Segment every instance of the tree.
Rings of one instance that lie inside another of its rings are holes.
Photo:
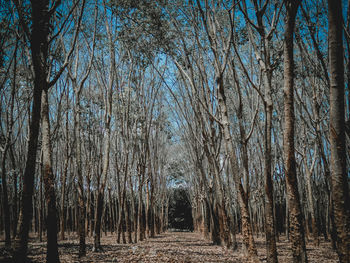
[[[59,257],[57,239],[57,213],[56,202],[55,183],[55,179],[52,168],[52,148],[50,136],[51,136],[50,129],[49,110],[48,89],[47,85],[42,92],[42,113],[41,111],[42,119],[42,153],[43,179],[45,187],[45,197],[47,204],[48,209],[47,224],[47,257],[46,261],[51,263],[60,262]]]
[[[22,28],[25,40],[29,41],[31,49],[31,57],[33,65],[34,78],[32,116],[30,126],[26,165],[23,178],[24,176],[20,217],[19,222],[19,233],[14,245],[14,262],[23,262],[27,255],[28,236],[30,223],[32,215],[32,200],[34,183],[39,130],[41,117],[41,109],[43,112],[43,145],[44,155],[43,159],[44,163],[45,193],[48,203],[49,211],[48,220],[48,226],[47,257],[47,262],[59,262],[57,246],[57,218],[56,199],[51,161],[51,152],[49,116],[48,91],[57,81],[68,64],[68,60],[72,53],[75,45],[79,29],[85,1],[84,0],[76,28],[70,51],[65,58],[63,63],[56,73],[52,77],[48,66],[54,61],[49,61],[50,46],[55,38],[57,38],[57,34],[51,35],[53,26],[53,20],[52,18],[60,4],[60,0],[50,6],[50,1],[45,0],[39,1],[31,1],[31,14],[30,18],[32,23],[31,32],[26,22],[25,9],[22,3],[15,1],[16,8]],[[42,105],[42,98],[44,101]]]
[[[49,0],[42,0],[38,1],[31,1],[31,12],[32,28],[30,33],[24,19],[23,12],[23,7],[15,0],[17,11],[20,17],[22,28],[24,33],[31,43],[31,57],[33,62],[34,74],[33,99],[30,128],[29,129],[29,138],[27,150],[27,156],[25,169],[23,177],[23,186],[20,210],[19,227],[18,236],[15,241],[14,246],[14,261],[19,263],[24,262],[27,255],[28,236],[30,223],[32,215],[32,201],[36,160],[41,113],[41,101],[42,89],[47,86],[48,70],[47,61],[48,53],[50,26],[50,19],[54,9],[49,10]]]
[[[68,77],[70,78],[75,98],[74,109],[74,131],[73,133],[75,148],[74,154],[76,171],[78,186],[78,192],[79,222],[78,226],[79,238],[79,257],[86,256],[86,236],[88,232],[87,226],[90,218],[85,216],[90,214],[85,212],[90,210],[90,184],[88,184],[87,198],[89,202],[85,203],[85,199],[84,180],[82,162],[82,134],[81,130],[82,122],[82,117],[81,96],[83,88],[91,72],[94,57],[96,32],[98,13],[97,6],[97,2],[96,0],[94,11],[94,26],[92,40],[92,47],[90,47],[85,35],[83,39],[87,47],[85,51],[89,54],[89,59],[85,68],[81,69],[79,60],[83,58],[79,55],[81,45],[79,42],[76,48],[74,63],[70,63],[67,68]],[[64,210],[64,202],[65,184],[62,187],[62,199],[61,201],[62,205],[61,209]],[[83,1],[81,13],[77,29],[80,28],[80,22],[84,9],[85,1]],[[68,157],[66,157],[64,181],[67,173],[66,169],[68,168]],[[64,222],[61,222],[61,236],[64,237]],[[64,48],[64,41],[61,37],[61,44]],[[67,55],[65,49],[63,48],[65,55]],[[68,138],[68,130],[67,132],[67,140]],[[67,95],[69,98],[69,91]],[[67,99],[67,105],[68,103],[68,97]],[[66,121],[68,122],[68,116]]]
[[[106,4],[105,0],[103,2],[104,14],[106,19],[105,24],[108,41],[110,60],[109,77],[107,85],[100,85],[106,89],[105,110],[104,118],[105,126],[105,132],[103,142],[104,152],[103,150],[102,169],[101,176],[98,176],[98,186],[96,202],[96,206],[94,218],[94,242],[93,251],[97,251],[101,250],[100,238],[101,224],[101,218],[102,216],[104,199],[106,184],[108,177],[109,164],[111,139],[111,129],[112,109],[112,105],[113,91],[115,83],[115,48],[113,44],[113,37],[112,33],[110,29],[111,26],[107,15]],[[100,84],[104,83],[102,80]]]
[[[349,97],[344,88],[344,72],[350,81],[350,53],[342,49],[340,31],[345,32],[348,47],[350,42],[350,7],[343,26],[339,16],[342,6],[333,1],[328,5],[323,1],[304,1],[299,15],[300,0],[187,1],[77,0],[73,1],[47,0],[31,1],[13,0],[0,7],[0,134],[1,206],[0,231],[8,248],[11,240],[10,230],[16,230],[16,222],[19,214],[19,230],[13,244],[15,248],[15,263],[25,259],[30,235],[47,243],[47,262],[59,262],[56,217],[60,215],[60,239],[76,237],[78,257],[86,256],[90,234],[93,238],[93,252],[102,249],[103,234],[114,235],[117,242],[130,243],[153,238],[177,219],[172,215],[171,201],[173,189],[180,185],[186,189],[187,224],[214,244],[237,249],[236,233],[242,233],[242,251],[247,260],[259,261],[255,237],[266,236],[266,262],[278,262],[276,241],[284,234],[291,245],[294,262],[307,262],[306,243],[310,237],[317,243],[332,237],[332,243],[342,261],[347,261],[349,202],[347,164],[349,158],[347,140],[338,140],[348,131],[341,118],[348,115]],[[327,24],[327,9],[332,11]]]
[[[7,131],[5,137],[5,144],[3,150],[2,148],[3,153],[1,165],[2,171],[2,175],[1,177],[2,181],[2,185],[3,205],[2,209],[4,217],[5,235],[5,247],[10,248],[11,246],[11,236],[10,231],[11,233],[10,220],[10,211],[8,199],[7,180],[6,160],[8,152],[11,151],[13,136],[12,137],[13,132],[14,120],[14,109],[15,97],[16,93],[17,57],[18,39],[16,39],[14,54],[14,62],[12,83],[11,92],[9,103],[9,115],[10,115],[7,119]]]
[[[272,38],[279,19],[281,6],[275,5],[273,13],[273,17],[271,23],[269,31],[264,22],[264,18],[267,14],[267,10],[270,1],[261,2],[253,1],[257,25],[256,25],[249,19],[249,15],[247,11],[246,1],[243,1],[243,8],[241,8],[244,15],[248,30],[248,36],[261,70],[263,86],[264,86],[264,96],[260,90],[264,104],[265,121],[264,134],[264,161],[265,193],[265,227],[267,256],[267,261],[273,263],[277,263],[276,233],[274,213],[273,183],[271,171],[272,167],[272,119],[273,113],[272,84],[273,72],[275,68],[275,63],[278,62],[278,56],[273,57],[271,45],[272,47]],[[260,36],[260,44],[257,45],[253,35],[253,25]]]
[[[287,194],[290,217],[290,228],[293,257],[293,262],[301,262],[306,263],[307,260],[303,222],[298,186],[296,171],[296,166],[294,140],[295,119],[294,110],[294,66],[293,49],[295,20],[300,1],[287,0],[285,5],[286,5],[285,31],[284,34],[284,115],[285,119],[284,136],[284,164]]]
[[[328,1],[329,55],[330,79],[330,139],[331,157],[330,166],[331,170],[332,194],[336,230],[338,239],[337,246],[337,251],[340,262],[350,262],[350,203],[348,177],[346,158],[345,118],[344,94],[345,90],[344,83],[343,36],[342,2],[339,0],[330,1]]]

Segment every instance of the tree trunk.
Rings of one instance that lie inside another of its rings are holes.
[[[138,212],[137,219],[138,223],[137,225],[138,239],[139,241],[143,241],[144,237],[144,233],[143,218],[143,206],[142,189],[142,185],[143,177],[140,173],[138,183],[139,184],[138,191]]]
[[[43,177],[45,189],[45,196],[48,210],[47,213],[46,227],[47,231],[47,253],[46,262],[51,263],[60,262],[59,257],[57,239],[57,214],[56,201],[55,184],[55,180],[52,169],[52,151],[50,135],[49,105],[48,98],[48,90],[46,87],[42,92],[42,149],[43,157],[42,161],[43,165]]]
[[[212,200],[214,198],[211,198],[210,205],[209,203],[210,213],[210,227],[211,239],[214,245],[220,245],[221,243],[220,237],[220,233],[218,219],[218,214],[217,207],[216,203]],[[211,194],[212,196],[212,193]]]
[[[303,225],[302,214],[298,189],[294,142],[294,123],[295,119],[294,112],[294,69],[293,46],[295,19],[298,7],[299,7],[300,1],[288,0],[286,3],[287,12],[285,24],[284,53],[284,112],[285,116],[284,139],[284,154],[285,170],[286,184],[290,221],[290,236],[292,244],[293,262],[307,262],[307,258]]]
[[[10,215],[10,211],[8,199],[7,185],[6,170],[6,160],[7,152],[9,147],[8,142],[7,142],[5,146],[5,149],[3,153],[2,162],[2,178],[1,176],[2,182],[2,198],[3,196],[2,204],[3,216],[5,232],[5,247],[10,248],[11,246],[11,236]],[[9,138],[5,139],[9,141]]]
[[[124,205],[125,216],[126,222],[127,239],[129,244],[133,243],[132,242],[132,237],[131,226],[130,215],[130,211],[129,206],[127,200],[125,200]]]
[[[39,205],[37,215],[38,213],[37,219],[38,217],[38,226],[37,230],[38,230],[39,241],[41,242],[43,241],[42,237],[44,217],[45,213],[44,212],[45,209],[43,197],[43,170],[42,163],[41,161],[40,168],[40,178],[39,195],[36,197],[40,199],[39,200],[38,205]]]
[[[85,226],[85,212],[86,214],[84,191],[85,193],[84,184],[84,179],[82,173],[81,150],[80,126],[80,90],[74,90],[76,96],[76,100],[74,116],[74,127],[75,125],[74,131],[76,152],[75,153],[76,170],[78,181],[78,209],[79,207],[78,219],[79,245],[79,257],[82,257],[86,255]]]
[[[237,157],[233,148],[233,143],[232,138],[230,133],[228,116],[226,103],[226,99],[223,82],[222,76],[217,76],[217,81],[218,99],[220,107],[220,111],[221,119],[223,127],[223,133],[225,140],[225,145],[227,154],[231,163],[233,175],[235,182],[238,194],[238,200],[240,205],[242,218],[242,224],[243,242],[246,247],[248,251],[248,255],[254,260],[258,259],[257,258],[257,251],[255,245],[250,219],[248,203],[248,197],[243,187],[238,171]]]
[[[2,193],[3,197],[2,204],[4,218],[5,238],[5,247],[10,249],[11,245],[11,234],[10,213],[10,209],[8,199],[6,168],[6,161],[8,150],[10,156],[11,162],[14,170],[16,170],[15,164],[11,142],[12,138],[12,133],[14,122],[13,112],[14,108],[14,104],[16,89],[17,60],[18,39],[17,38],[14,54],[14,63],[12,84],[10,101],[9,110],[10,117],[7,123],[7,131],[5,141],[6,139],[2,159]],[[14,197],[13,204],[14,202],[13,217],[14,229],[15,229],[17,221],[17,187],[17,178],[14,172]],[[17,232],[14,230],[14,234]]]
[[[65,226],[66,212],[65,205],[66,187],[66,182],[68,170],[68,165],[69,161],[68,159],[68,155],[66,155],[66,157],[64,165],[63,177],[61,181],[61,209],[60,218],[61,216],[60,223],[60,236],[61,240],[64,240],[65,238]]]
[[[85,229],[86,235],[89,235],[89,228],[90,226],[90,230],[94,229],[93,228],[93,226],[91,220],[92,209],[91,208],[91,189],[90,187],[91,183],[90,174],[88,174],[87,179],[87,197],[86,208],[86,212]],[[93,231],[91,231],[90,232],[92,235]]]
[[[150,175],[150,197],[149,214],[149,237],[153,238],[154,236],[155,238],[155,230],[154,213],[154,209],[155,211],[154,204],[154,186],[153,175]],[[150,159],[149,162],[151,161]],[[149,173],[151,174],[151,172]]]
[[[336,230],[338,238],[337,247],[337,251],[340,262],[350,262],[350,202],[348,180],[348,175],[346,161],[345,121],[345,115],[344,94],[345,90],[344,83],[344,66],[343,57],[344,53],[343,46],[343,33],[342,4],[340,0],[329,0],[328,4],[329,16],[328,14],[329,37],[329,46],[330,80],[331,85],[330,90],[330,137],[331,159],[332,197]]]
[[[271,173],[271,165],[272,167],[271,158],[271,138],[272,122],[272,118],[273,106],[271,96],[271,91],[269,88],[265,87],[267,94],[265,100],[265,117],[266,115],[265,124],[265,133],[264,142],[265,146],[264,163],[265,187],[265,193],[266,197],[265,202],[265,230],[266,238],[267,258],[267,262],[272,263],[278,262],[277,258],[276,237],[275,232],[276,232],[274,216],[274,208],[273,187],[273,183]],[[268,86],[271,87],[271,85]]]
[[[102,249],[100,242],[101,232],[101,219],[103,210],[104,196],[104,191],[101,190],[103,189],[100,189],[97,194],[96,205],[95,214],[94,219],[95,217],[94,232],[94,243],[93,250],[94,252],[101,251]]]
[[[102,180],[98,190],[98,196],[96,202],[96,206],[94,232],[94,242],[93,251],[101,250],[100,239],[100,234],[101,220],[103,208],[104,193],[108,174],[109,166],[110,142],[111,133],[110,122],[111,124],[112,112],[113,90],[115,71],[115,51],[113,43],[112,36],[107,18],[105,2],[103,2],[106,18],[106,23],[105,25],[108,37],[109,43],[110,66],[109,71],[108,87],[104,87],[108,90],[106,91],[105,110],[104,118],[105,126],[105,134],[103,140],[103,146],[104,148],[102,164],[102,172],[101,176]]]
[[[49,5],[49,0],[42,0],[40,1],[32,1],[32,24],[31,26],[32,30],[30,38],[31,46],[31,54],[34,71],[33,106],[32,106],[31,121],[29,127],[29,138],[27,150],[27,158],[23,178],[23,185],[20,212],[18,236],[16,237],[14,245],[14,261],[20,263],[24,262],[27,256],[28,236],[32,214],[32,201],[37,151],[40,122],[41,100],[42,90],[47,84],[46,80],[48,75],[47,68],[48,45],[49,25],[50,17],[48,13]],[[16,6],[17,10],[21,9],[21,6]]]
[[[15,238],[17,234],[17,227],[18,213],[18,209],[17,205],[18,201],[17,199],[18,199],[17,179],[17,175],[15,172],[14,177],[13,186],[14,190],[13,205],[13,227],[13,238]]]
[[[308,203],[311,219],[311,223],[313,238],[313,240],[316,246],[320,245],[319,244],[318,232],[318,228],[316,222],[315,207],[313,199],[312,182],[312,173],[314,168],[315,162],[315,158],[312,165],[310,169],[307,167],[306,154],[306,149],[305,151],[304,162],[306,177],[307,197]],[[316,154],[316,150],[315,153],[313,154]]]

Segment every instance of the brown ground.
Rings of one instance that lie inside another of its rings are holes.
[[[183,232],[166,232],[154,238],[134,244],[116,244],[116,239],[115,235],[103,236],[101,240],[104,250],[103,252],[95,253],[91,252],[92,246],[92,239],[88,237],[87,244],[87,257],[79,259],[77,255],[78,247],[78,240],[67,240],[59,242],[60,258],[62,263],[66,262],[83,263],[132,262],[146,263],[181,262],[185,263],[210,262],[247,262],[240,247],[235,251],[224,249],[223,247],[211,245],[211,243],[203,238],[199,233]],[[310,244],[307,246],[309,262],[325,263],[338,262],[336,254],[331,248],[329,243],[321,242],[321,245],[317,248]],[[38,242],[38,240],[31,240],[29,247],[29,258],[34,262],[45,262],[45,256],[46,250],[44,242]],[[291,262],[291,257],[290,244],[282,239],[278,244],[279,262]],[[259,258],[262,262],[266,262],[266,252],[263,238],[256,238]],[[5,262],[3,258],[0,252],[0,262]],[[238,242],[241,242],[240,236],[238,236]],[[3,247],[3,242],[1,242],[0,247]]]

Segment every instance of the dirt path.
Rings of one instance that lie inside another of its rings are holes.
[[[68,240],[59,242],[60,258],[62,263],[66,262],[97,263],[117,262],[122,263],[130,262],[149,263],[181,262],[185,263],[210,262],[247,262],[240,247],[236,251],[228,250],[220,246],[211,245],[210,241],[204,239],[199,233],[183,232],[167,232],[150,239],[134,244],[116,244],[116,239],[115,235],[103,236],[101,240],[104,251],[99,253],[92,253],[92,238],[87,239],[87,256],[81,259],[77,258],[78,244],[78,240]],[[337,256],[331,249],[329,243],[322,242],[319,248],[308,245],[308,252],[309,262],[320,263],[333,263],[337,262]],[[29,256],[33,262],[45,262],[45,252],[46,254],[45,242],[37,242],[32,239],[29,248],[30,253]],[[282,241],[278,243],[279,262],[291,262],[290,242]],[[262,262],[266,262],[266,254],[264,238],[256,238],[259,257]],[[242,243],[238,235],[238,243]]]

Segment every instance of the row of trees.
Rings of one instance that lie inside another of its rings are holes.
[[[1,6],[0,52],[1,74],[1,193],[2,217],[0,227],[4,230],[6,247],[13,247],[15,262],[22,262],[26,259],[29,231],[36,232],[41,240],[45,229],[47,234],[47,262],[59,262],[57,239],[66,239],[66,233],[77,232],[80,241],[79,256],[86,255],[86,235],[94,236],[93,251],[101,250],[101,230],[116,232],[116,242],[137,242],[167,229],[170,189],[179,181],[189,188],[194,230],[201,232],[214,243],[237,249],[236,234],[241,230],[244,250],[251,259],[258,261],[253,233],[266,235],[267,262],[278,262],[276,243],[283,232],[291,242],[294,262],[307,262],[306,243],[310,238],[318,246],[321,236],[331,240],[341,262],[350,262],[350,207],[347,163],[349,158],[346,141],[349,137],[350,91],[345,89],[344,76],[350,81],[349,39],[349,13],[344,20],[341,1],[316,2],[310,1],[173,1],[96,1],[81,0],[67,2],[43,0],[30,2],[15,0]]]
[[[329,5],[328,34],[327,29],[327,5],[320,3],[281,2],[272,4],[267,1],[262,3],[241,1],[229,6],[222,2],[216,4],[199,1],[182,9],[183,17],[169,14],[179,37],[177,44],[180,55],[173,60],[179,72],[175,79],[179,84],[177,96],[182,99],[173,100],[181,120],[179,126],[185,131],[184,138],[186,149],[192,149],[186,155],[192,175],[190,180],[196,229],[202,230],[207,237],[209,232],[214,243],[236,247],[235,232],[237,225],[242,229],[243,241],[248,253],[255,260],[257,256],[253,232],[262,231],[266,234],[267,257],[269,262],[277,262],[276,240],[279,232],[286,231],[292,243],[294,262],[307,262],[305,243],[305,229],[308,240],[310,232],[316,245],[322,232],[326,240],[331,237],[333,247],[337,249],[341,262],[348,261],[348,171],[346,167],[346,146],[345,139],[349,134],[345,124],[345,107],[349,102],[344,96],[344,79],[340,80],[339,75],[345,76],[340,66],[344,64],[344,57],[341,33],[342,29],[341,4]],[[330,61],[326,59],[328,39],[337,38],[335,41],[339,54],[335,55],[329,50]],[[328,118],[329,108],[338,110],[337,117]],[[297,17],[296,48],[293,47],[295,26]],[[331,28],[338,28],[337,35],[332,35]],[[331,136],[328,130],[333,128],[338,131]],[[339,64],[331,65],[331,56]],[[337,175],[333,172],[341,167],[342,171]],[[331,12],[337,13],[335,22]],[[297,60],[295,64],[293,54],[297,54]],[[300,4],[301,14],[297,16]],[[294,135],[295,128],[300,132]],[[187,30],[183,33],[183,24]],[[308,22],[304,27],[302,21]]]
[[[77,232],[80,240],[79,255],[83,257],[86,253],[86,234],[93,233],[95,252],[101,249],[100,241],[102,222],[106,231],[117,232],[117,242],[126,241],[125,232],[129,243],[154,235],[166,226],[166,186],[165,173],[167,153],[165,149],[171,138],[164,107],[165,94],[161,89],[162,75],[142,62],[119,36],[121,32],[115,30],[117,17],[105,1],[80,1],[63,3],[47,1],[34,1],[30,3],[11,1],[3,7],[2,23],[6,26],[2,34],[2,55],[4,67],[1,90],[2,128],[2,140],[4,144],[2,155],[2,189],[3,225],[6,247],[13,247],[15,262],[24,262],[26,257],[29,231],[36,231],[41,239],[45,229],[47,233],[47,262],[59,262],[57,242],[59,232],[60,239],[65,239],[66,230]],[[155,59],[151,62],[161,71],[161,61]]]

